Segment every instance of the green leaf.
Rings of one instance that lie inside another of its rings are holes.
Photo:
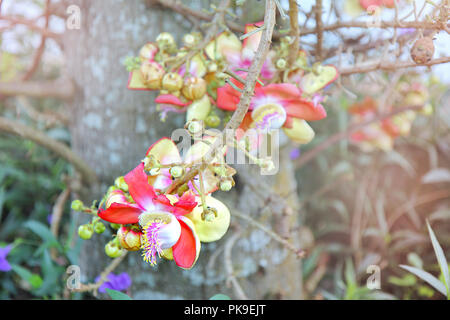
[[[423,270],[413,267],[405,265],[400,265],[400,267],[412,273],[423,280],[429,284],[434,288],[445,296],[447,295],[445,285],[441,282],[435,277],[431,274]]]
[[[399,277],[391,276],[388,278],[388,282],[395,285],[400,286],[412,286],[416,284],[416,278],[414,275],[410,274],[406,274],[405,276],[401,278]]]
[[[132,300],[132,298],[126,294],[122,292],[115,290],[107,288],[106,289],[107,294],[111,297],[112,300]]]
[[[228,296],[224,294],[216,294],[212,296],[209,300],[230,300],[232,299]]]
[[[35,274],[29,271],[29,270],[18,265],[13,264],[12,266],[12,270],[16,272],[20,277],[31,285],[32,289],[36,289],[40,287],[42,285],[43,281],[41,277],[37,274]]]
[[[43,241],[48,243],[49,246],[55,246],[59,248],[60,249],[62,249],[61,245],[59,244],[57,239],[54,236],[48,227],[42,223],[37,221],[31,220],[32,221],[27,221],[24,225],[24,227],[28,228],[40,237]]]
[[[442,273],[444,278],[444,282],[446,289],[446,295],[449,299],[450,297],[450,293],[449,289],[450,283],[450,279],[448,265],[447,261],[442,248],[439,243],[431,227],[427,220],[427,225],[433,247]]]

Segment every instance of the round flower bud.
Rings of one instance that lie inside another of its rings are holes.
[[[111,228],[113,228],[115,230],[119,229],[121,225],[119,224],[114,223],[110,223]]]
[[[182,94],[189,100],[197,100],[201,98],[205,95],[207,88],[206,82],[204,79],[196,77],[188,77],[184,82],[182,90]]]
[[[150,61],[144,61],[141,65],[140,70],[144,84],[149,88],[154,90],[159,89],[161,88],[162,82],[165,72],[164,70],[158,63]]]
[[[156,41],[160,49],[169,53],[174,53],[176,50],[177,46],[174,38],[171,34],[167,32],[163,32],[157,36]]]
[[[159,174],[160,172],[161,171],[159,167],[154,167],[156,168],[151,168],[148,172],[149,175],[151,176],[155,176]]]
[[[93,229],[91,225],[87,224],[83,225],[80,225],[78,229],[78,233],[79,237],[85,240],[87,240],[91,238],[93,234]]]
[[[205,120],[205,124],[210,127],[215,128],[219,126],[221,122],[220,116],[219,118],[216,114],[210,114]]]
[[[124,253],[124,249],[123,249],[116,244],[113,239],[113,241],[108,242],[105,246],[105,252],[107,256],[111,258],[115,258],[119,257]]]
[[[418,39],[414,44],[410,51],[411,57],[413,61],[417,64],[424,64],[429,62],[432,58],[435,50],[433,40],[431,37],[424,37],[419,39]]]
[[[274,163],[273,162],[270,158],[266,158],[262,159],[259,159],[258,161],[258,165],[263,169],[267,171],[270,171],[274,169],[275,167]]]
[[[71,205],[71,209],[75,211],[79,211],[80,212],[84,210],[84,205],[82,201],[80,200],[75,200],[73,201],[72,201]]]
[[[128,192],[128,186],[123,176],[122,176],[115,178],[114,184],[116,187],[125,192]]]
[[[184,172],[184,168],[180,166],[175,166],[171,168],[170,167],[169,173],[170,171],[171,176],[175,178],[178,178],[182,176]]]
[[[220,182],[220,190],[222,191],[226,191],[224,192],[230,191],[233,186],[233,184],[231,180],[229,179],[227,179]]]
[[[276,66],[277,68],[282,70],[286,68],[287,64],[287,61],[285,59],[281,58],[276,61]]]
[[[186,127],[190,134],[195,135],[199,133],[203,130],[203,126],[201,122],[196,120],[190,120]]]
[[[215,174],[216,174],[221,177],[225,177],[227,173],[227,169],[223,166],[215,166],[213,170]]]
[[[141,245],[141,233],[128,228],[127,228],[123,226],[118,230],[117,235],[117,239],[118,239],[121,246],[125,249],[131,251],[136,251],[140,249]]]
[[[142,61],[146,61],[153,60],[153,59],[158,51],[158,47],[153,43],[148,43],[145,45],[140,49],[139,56],[141,60]]]
[[[106,228],[104,224],[103,223],[98,221],[94,225],[94,232],[98,234],[100,234],[104,232]]]
[[[199,39],[192,34],[187,34],[183,36],[183,41],[184,45],[188,48],[192,48],[193,47],[196,45],[198,41],[196,40]]]
[[[183,86],[183,81],[182,77],[178,73],[172,72],[170,72],[165,75],[162,80],[162,88],[170,92],[175,92],[180,90]]]

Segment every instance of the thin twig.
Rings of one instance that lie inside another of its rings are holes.
[[[232,284],[236,295],[238,299],[243,300],[247,300],[249,299],[243,290],[238,281],[234,273],[234,271],[231,256],[232,247],[239,237],[241,236],[240,231],[236,231],[232,236],[228,238],[227,242],[225,243],[224,252],[224,258],[225,266],[227,273],[227,282]]]
[[[399,113],[404,112],[410,110],[418,110],[424,107],[422,105],[418,106],[409,106],[401,108],[396,108],[392,111],[387,113],[378,115],[361,123],[353,125],[346,130],[335,134],[330,137],[313,148],[304,153],[296,161],[296,168],[298,169],[302,167],[311,160],[317,156],[324,150],[330,147],[339,141],[348,138],[350,134],[356,131],[361,129],[370,124],[375,122],[382,121],[395,115]]]
[[[289,0],[289,6],[290,28],[290,35],[292,39],[292,43],[290,44],[288,60],[289,65],[292,66],[295,62],[298,56],[299,49],[300,45],[300,34],[298,18],[298,7],[297,0]]]
[[[0,118],[0,131],[11,133],[32,141],[52,151],[72,164],[81,174],[86,183],[93,183],[97,180],[95,171],[91,169],[87,163],[76,154],[66,145],[50,137],[43,132],[25,125],[17,121],[1,117]]]
[[[99,289],[102,284],[108,280],[107,278],[109,274],[115,270],[125,258],[127,256],[128,252],[129,251],[125,251],[120,257],[114,259],[104,270],[100,275],[100,280],[94,283],[85,284],[81,284],[79,289],[75,289],[72,291],[76,292],[80,292],[95,291]]]
[[[248,215],[244,214],[240,212],[234,207],[231,211],[233,216],[235,216],[246,221],[253,226],[261,230],[271,237],[274,240],[279,243],[284,247],[291,251],[299,258],[303,258],[305,255],[305,251],[297,248],[291,243],[284,238],[265,226],[252,218]]]
[[[339,72],[340,75],[348,75],[358,73],[365,73],[378,70],[391,71],[404,68],[418,67],[423,66],[428,67],[439,64],[450,63],[450,57],[443,57],[432,60],[427,63],[423,64],[418,64],[412,61],[401,61],[389,62],[379,61],[374,63],[361,65],[357,65],[350,67],[340,69]]]

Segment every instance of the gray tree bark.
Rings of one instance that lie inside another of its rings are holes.
[[[72,113],[71,131],[73,148],[97,173],[101,180],[100,184],[84,190],[80,196],[87,202],[99,199],[116,177],[124,174],[136,166],[152,143],[163,136],[170,136],[172,130],[184,126],[184,117],[179,115],[169,118],[166,123],[161,123],[153,103],[154,95],[148,92],[130,91],[126,89],[128,75],[122,62],[127,55],[135,55],[143,44],[154,39],[161,31],[168,31],[180,38],[188,25],[180,16],[158,9],[146,7],[144,0],[103,0],[89,1],[77,0],[72,2],[81,8],[81,30],[68,30],[65,40],[68,72],[74,79],[77,87],[77,94],[70,106]],[[134,299],[206,299],[216,293],[227,293],[233,298],[239,298],[235,287],[229,285],[226,263],[227,242],[234,233],[234,226],[224,238],[215,243],[203,244],[196,266],[190,270],[181,270],[173,262],[161,261],[156,268],[144,263],[139,252],[131,252],[116,272],[127,271],[133,279],[131,294]],[[231,250],[231,260],[233,272],[247,297],[254,299],[273,298],[300,299],[302,294],[301,261],[259,229],[250,227],[233,216],[233,224],[242,231]],[[265,210],[267,200],[256,193],[253,187],[244,181],[254,181],[254,185],[263,184],[280,195],[295,194],[287,200],[295,210],[296,188],[294,169],[288,158],[288,150],[282,150],[279,175],[273,176],[259,176],[259,169],[251,166],[239,166],[237,189],[227,194],[217,192],[217,197],[269,227],[278,227],[279,214]],[[90,240],[85,242],[80,258],[83,281],[92,281],[111,260],[104,253],[104,245],[110,238],[96,235]],[[292,239],[296,246],[300,246],[297,230],[298,219],[296,213],[287,219],[284,228],[292,231]]]

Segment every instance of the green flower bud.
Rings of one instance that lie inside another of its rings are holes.
[[[198,40],[199,39],[192,34],[187,34],[183,36],[183,41],[184,45],[188,48],[192,48],[197,44]]]
[[[221,177],[225,177],[227,173],[227,169],[223,166],[215,166],[213,170],[217,175]]]
[[[72,200],[71,206],[72,210],[81,212],[82,211],[83,211],[85,206],[84,205],[82,201],[80,200],[74,200],[73,202]]]
[[[107,256],[111,258],[115,258],[119,257],[123,254],[125,250],[121,248],[118,244],[116,244],[114,240],[109,242],[105,245],[105,252]]]
[[[120,224],[110,223],[111,228],[113,228],[115,230],[119,229],[121,225]]]
[[[276,61],[276,66],[277,68],[282,70],[286,68],[287,64],[287,61],[285,59],[281,58]]]
[[[203,130],[203,126],[201,122],[199,121],[193,120],[189,122],[187,126],[187,130],[188,130],[190,134],[194,135],[199,133]]]
[[[180,166],[175,166],[171,168],[170,167],[169,173],[170,171],[171,176],[175,178],[178,178],[182,176],[184,172],[184,168]]]
[[[87,240],[91,238],[93,234],[93,230],[91,225],[87,224],[83,225],[80,225],[78,229],[78,233],[79,237],[85,240]]]
[[[125,192],[128,192],[128,186],[126,182],[125,181],[123,176],[122,176],[115,178],[114,184],[116,187]]]
[[[206,125],[210,127],[215,128],[219,126],[221,122],[220,116],[219,118],[216,114],[210,114],[205,120]]]
[[[226,191],[224,192],[230,191],[233,186],[233,184],[231,180],[230,179],[226,179],[226,180],[220,182],[220,190],[222,191]]]
[[[104,224],[103,223],[98,221],[94,225],[94,229],[95,233],[100,234],[104,232],[106,228]]]
[[[158,46],[162,51],[165,51],[169,53],[173,53],[175,52],[177,48],[176,43],[174,38],[170,33],[166,32],[161,32],[156,39]]]

